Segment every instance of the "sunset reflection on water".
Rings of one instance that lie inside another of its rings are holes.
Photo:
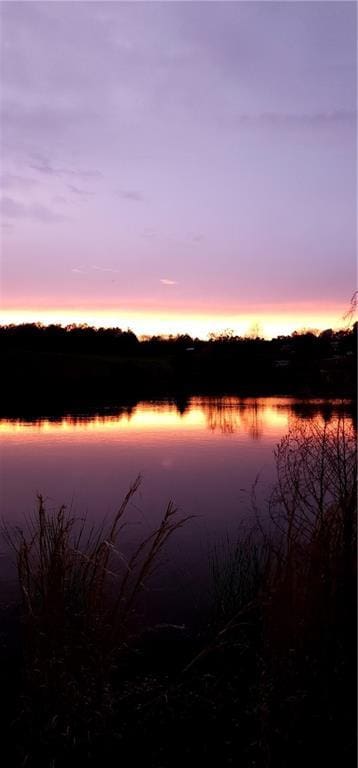
[[[84,441],[106,436],[110,441],[113,435],[124,433],[127,439],[137,439],[142,434],[150,432],[152,436],[165,437],[165,433],[170,434],[174,431],[178,440],[182,440],[187,433],[211,431],[230,436],[238,433],[254,440],[259,440],[269,435],[280,437],[283,430],[287,429],[294,418],[302,418],[302,409],[306,410],[305,417],[323,419],[323,410],[328,405],[322,401],[299,402],[290,398],[265,398],[209,397],[205,398],[195,397],[190,399],[183,409],[172,402],[141,402],[136,406],[119,409],[118,412],[98,415],[70,415],[60,418],[44,418],[32,421],[5,419],[0,420],[0,435],[9,439],[41,439],[41,435],[66,438],[81,437]],[[329,405],[333,416],[336,404],[332,401]]]
[[[14,525],[23,524],[24,516],[36,509],[36,495],[42,493],[48,509],[57,509],[64,503],[78,516],[87,515],[91,523],[100,524],[114,513],[135,477],[142,475],[142,484],[128,511],[127,541],[140,539],[158,524],[169,500],[173,501],[182,514],[196,516],[170,542],[165,554],[166,584],[188,584],[193,597],[207,567],[209,550],[212,545],[228,536],[236,536],[242,521],[252,522],[252,488],[255,483],[257,499],[263,510],[275,477],[274,449],[279,441],[298,420],[330,421],[349,409],[348,404],[323,401],[298,401],[288,398],[195,397],[186,401],[142,402],[132,406],[113,407],[102,413],[70,415],[37,419],[0,419],[1,467],[1,516]]]

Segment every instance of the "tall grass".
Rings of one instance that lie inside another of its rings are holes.
[[[282,599],[286,608],[277,610],[285,617],[285,626],[291,625],[291,634],[297,638],[318,628],[322,624],[349,632],[352,624],[356,560],[357,453],[356,437],[353,427],[342,418],[332,423],[296,424],[282,440],[276,449],[277,482],[268,505],[268,512],[272,525],[270,533],[265,535],[265,542],[270,551],[270,590],[275,596],[276,607]],[[276,616],[276,634],[284,634]]]
[[[238,538],[214,549],[212,560],[214,610],[200,634],[191,633],[188,649],[182,652],[179,675],[177,659],[168,659],[168,673],[158,680],[136,645],[128,678],[125,653],[138,600],[169,537],[186,522],[169,503],[159,527],[125,558],[120,547],[127,508],[140,483],[137,478],[110,524],[97,531],[74,519],[64,507],[56,515],[48,514],[42,497],[26,530],[5,532],[17,555],[26,635],[26,683],[23,689],[22,710],[12,739],[20,745],[18,764],[56,768],[69,763],[99,765],[107,742],[114,755],[153,766],[197,764],[211,757],[219,764],[290,768],[306,765],[353,765],[355,729],[356,539],[357,449],[354,428],[341,418],[334,421],[295,422],[276,450],[277,481],[265,508],[259,508],[253,495],[256,523],[252,531],[241,529]]]
[[[257,541],[253,532],[243,528],[236,541],[232,542],[228,536],[223,543],[215,545],[210,555],[210,564],[212,580],[212,591],[214,611],[214,623],[219,625],[226,620],[231,620],[234,614],[252,604],[257,598],[258,592],[262,587],[263,575],[265,568],[261,543]]]
[[[89,526],[86,520],[77,520],[63,505],[56,514],[48,512],[42,496],[38,497],[37,512],[28,520],[25,528],[14,530],[5,525],[4,534],[16,554],[19,581],[22,597],[25,638],[25,660],[26,678],[21,716],[22,741],[28,741],[33,762],[42,759],[45,765],[61,765],[66,753],[80,746],[90,753],[97,736],[105,732],[112,712],[111,676],[120,651],[125,645],[132,627],[137,601],[146,586],[161,553],[170,536],[189,520],[181,515],[170,501],[159,526],[125,557],[121,549],[121,538],[129,505],[140,484],[139,476],[131,486],[122,503],[110,522],[97,528]],[[52,755],[51,741],[56,743],[57,758]]]
[[[264,766],[297,765],[307,758],[307,743],[311,744],[310,759],[314,765],[321,760],[329,764],[340,758],[348,765],[354,750],[355,728],[356,612],[357,460],[356,434],[353,426],[341,418],[328,424],[322,421],[294,424],[278,445],[275,454],[277,479],[266,508],[259,509],[253,493],[256,526],[248,533],[242,532],[237,541],[227,543],[219,554],[215,550],[212,562],[216,617],[222,617],[209,648],[196,655],[195,664],[218,650],[228,658],[235,645],[246,658],[254,650],[254,665],[251,673],[252,698],[255,704],[257,758]],[[289,747],[290,740],[295,746],[295,754]]]
[[[343,417],[331,423],[320,421],[304,423],[296,422],[278,445],[275,452],[277,478],[266,507],[259,509],[254,486],[252,497],[256,523],[249,531],[243,529],[235,542],[228,540],[220,547],[215,547],[211,559],[215,611],[225,619],[254,600],[269,604],[270,616],[275,608],[282,620],[272,622],[282,640],[282,622],[293,624],[292,632],[297,636],[298,626],[307,628],[326,611],[326,620],[334,610],[341,614],[340,627],[345,619],[351,624],[352,599],[354,595],[356,565],[357,503],[357,447],[355,430]]]

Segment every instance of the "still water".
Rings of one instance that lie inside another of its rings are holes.
[[[301,402],[288,398],[241,399],[232,397],[215,398],[194,398],[183,404],[168,402],[142,402],[132,408],[118,408],[101,415],[69,415],[60,419],[22,420],[0,420],[1,451],[1,516],[16,526],[36,507],[36,493],[42,493],[50,510],[66,503],[78,517],[86,514],[90,521],[101,522],[115,512],[132,481],[140,474],[143,480],[127,514],[128,525],[123,535],[123,548],[144,537],[158,524],[169,500],[173,501],[183,515],[196,515],[168,544],[162,567],[162,588],[183,589],[194,600],[207,566],[209,552],[214,543],[236,535],[242,521],[248,521],[252,515],[251,492],[255,482],[259,504],[263,506],[275,479],[274,448],[296,420],[329,420],[345,407],[343,403],[315,401]]]

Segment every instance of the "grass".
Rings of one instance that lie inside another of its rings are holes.
[[[240,529],[237,540],[216,546],[211,557],[212,608],[199,630],[168,627],[150,633],[132,632],[135,606],[169,537],[188,521],[169,503],[160,526],[124,559],[120,546],[126,510],[139,485],[138,477],[109,526],[97,532],[74,520],[64,508],[51,516],[40,497],[37,514],[26,530],[5,532],[16,553],[23,600],[24,657],[23,678],[18,684],[16,717],[8,731],[14,757],[12,764],[57,768],[67,765],[117,765],[119,761],[144,762],[151,768],[173,768],[210,761],[225,767],[240,764],[249,768],[295,768],[302,765],[351,766],[355,757],[356,519],[356,443],[354,429],[342,418],[329,422],[296,422],[276,450],[277,481],[265,509],[258,509],[253,493],[256,523],[252,531]]]
[[[145,587],[161,551],[172,534],[189,520],[191,516],[179,517],[177,509],[169,502],[159,527],[143,540],[127,559],[121,551],[119,537],[126,524],[123,519],[129,504],[140,484],[139,476],[131,486],[122,503],[108,527],[89,528],[86,520],[76,520],[64,506],[55,514],[47,513],[42,495],[38,497],[37,513],[28,521],[27,530],[18,529],[14,532],[6,525],[4,529],[5,537],[15,552],[26,620],[30,625],[39,623],[43,619],[50,623],[56,635],[67,624],[68,614],[72,623],[75,616],[85,631],[95,631],[99,626],[102,632],[104,627],[114,629],[118,636],[125,635],[130,617],[138,595]]]
[[[301,763],[333,765],[339,761],[352,766],[355,752],[356,589],[356,553],[357,451],[355,430],[341,418],[331,423],[296,423],[276,448],[277,481],[265,510],[258,510],[255,500],[256,528],[248,533],[242,532],[237,541],[225,544],[224,551],[215,551],[212,560],[214,591],[214,610],[213,635],[206,647],[195,657],[195,662],[216,665],[220,654],[219,667],[224,677],[235,674],[231,660],[245,659],[236,688],[243,687],[242,673],[251,666],[249,688],[246,692],[246,715],[252,705],[250,722],[255,724],[252,755],[259,765],[297,765]],[[241,722],[246,720],[241,710]]]
[[[37,513],[28,520],[26,529],[11,530],[7,525],[4,529],[5,537],[16,554],[19,581],[22,597],[26,676],[20,721],[33,765],[42,765],[41,760],[52,760],[54,766],[60,764],[70,752],[84,749],[91,753],[93,743],[108,726],[112,713],[111,675],[118,656],[124,647],[133,627],[136,604],[150,577],[168,538],[188,521],[189,517],[180,517],[173,503],[169,503],[158,528],[148,536],[125,558],[120,548],[120,537],[126,523],[124,518],[129,504],[140,484],[139,476],[132,485],[110,523],[97,529],[88,527],[86,520],[77,521],[64,506],[55,515],[47,512],[43,498],[39,495]],[[57,756],[52,756],[51,743],[55,741]]]

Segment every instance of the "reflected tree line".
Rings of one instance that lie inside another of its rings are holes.
[[[289,422],[317,422],[328,425],[342,417],[347,417],[356,430],[357,422],[355,404],[349,401],[290,401],[270,399],[265,401],[261,398],[215,397],[184,397],[160,401],[134,401],[126,404],[89,409],[84,413],[71,413],[57,412],[45,417],[46,423],[65,424],[73,427],[95,421],[99,426],[110,421],[119,423],[124,419],[129,422],[142,409],[162,412],[169,409],[173,409],[182,418],[194,408],[204,412],[207,427],[210,431],[230,436],[241,432],[248,435],[254,440],[259,441],[271,427],[275,425],[280,416],[288,414]],[[44,420],[29,413],[13,420],[18,423],[42,424]]]

